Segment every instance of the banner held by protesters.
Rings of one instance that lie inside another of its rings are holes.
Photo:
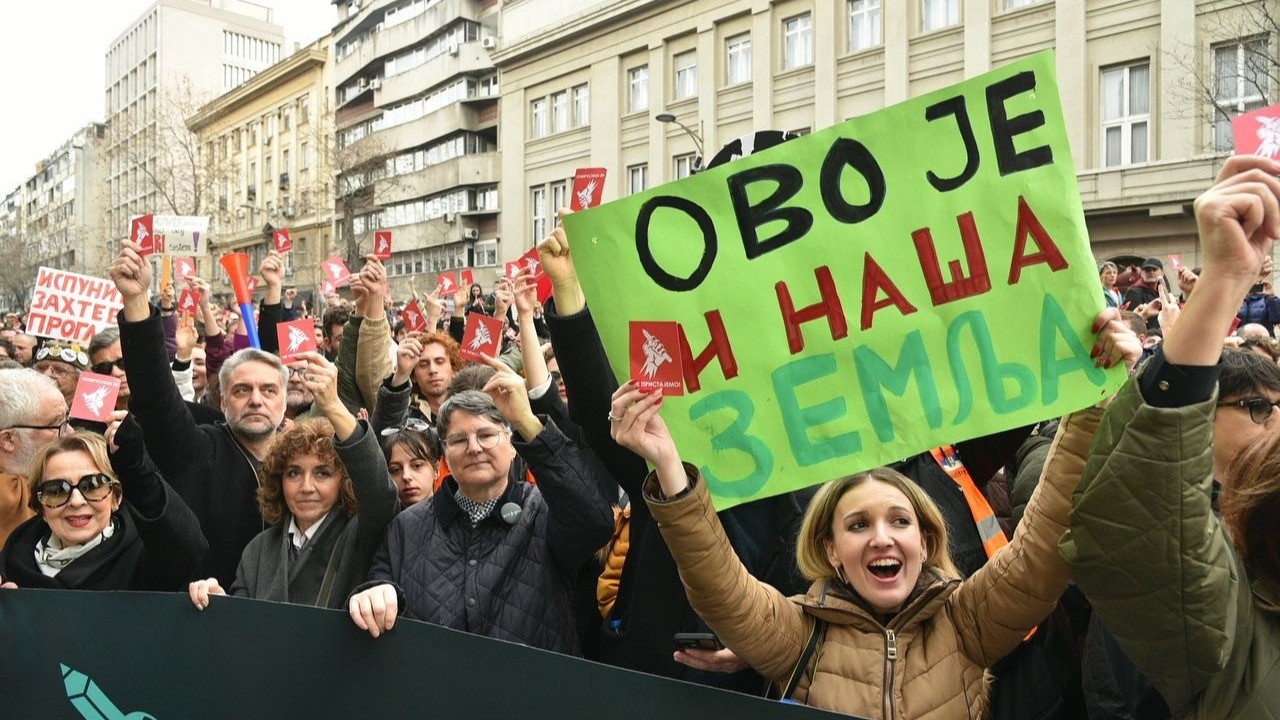
[[[676,321],[681,327],[686,396],[669,398],[663,415],[687,456],[699,463],[719,508],[805,487],[951,443],[1058,416],[1096,402],[1119,386],[1124,373],[1098,369],[1090,356],[1092,322],[1102,303],[1084,219],[1057,91],[1052,53],[1042,53],[981,76],[661,187],[570,216],[565,221],[579,277],[618,378],[629,377],[628,328],[631,321]]]
[[[116,325],[116,314],[122,306],[121,296],[111,281],[41,266],[38,270],[27,320],[27,331],[32,335],[63,340],[75,340],[86,346],[93,336],[105,329]]]

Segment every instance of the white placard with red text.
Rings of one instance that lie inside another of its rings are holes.
[[[84,347],[100,331],[116,325],[116,315],[123,305],[122,297],[110,280],[68,272],[46,267],[39,267],[27,320],[27,332],[38,336],[78,342]]]

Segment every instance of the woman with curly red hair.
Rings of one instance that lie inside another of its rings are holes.
[[[350,591],[363,581],[386,525],[399,510],[396,486],[391,482],[376,436],[365,421],[358,421],[337,397],[337,368],[317,353],[307,353],[304,382],[323,418],[299,422],[276,438],[260,470],[259,504],[264,520],[272,525],[246,546],[230,591],[232,595],[326,607],[341,607]],[[211,595],[226,594],[216,577],[190,583],[189,594],[199,610],[208,606]]]

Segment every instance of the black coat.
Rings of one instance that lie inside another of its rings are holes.
[[[164,482],[155,466],[142,450],[140,430],[134,443],[126,443],[128,421],[117,434],[123,450],[111,456],[112,465],[123,486],[124,498],[121,509],[113,514],[114,534],[99,545],[70,563],[51,579],[41,573],[34,556],[36,545],[52,533],[41,516],[33,517],[14,531],[0,556],[0,575],[21,587],[87,590],[112,590],[177,591],[185,589],[208,546],[195,517],[179,496]]]
[[[131,391],[129,410],[142,427],[148,450],[157,467],[195,514],[209,543],[209,552],[198,570],[199,575],[216,577],[227,586],[233,580],[243,550],[254,537],[266,529],[257,505],[258,461],[238,443],[225,423],[197,425],[175,385],[164,348],[164,336],[159,314],[153,306],[149,319],[130,323],[119,317],[121,352],[127,364]]]
[[[389,524],[383,543],[375,555],[367,582],[356,591],[387,582],[395,585],[404,616],[468,632],[568,654],[579,654],[571,599],[574,577],[579,567],[611,537],[613,517],[579,448],[565,438],[552,422],[546,421],[544,431],[531,442],[514,442],[516,449],[529,465],[539,485],[509,481],[493,513],[474,528],[453,497],[457,484],[451,479],[432,497],[405,510]],[[521,508],[512,524],[503,519],[502,508],[512,502]]]

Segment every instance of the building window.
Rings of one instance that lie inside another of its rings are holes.
[[[566,181],[551,184],[552,198],[550,209],[552,213],[558,213],[561,208],[569,208],[568,198],[568,189]]]
[[[547,135],[547,102],[545,98],[539,98],[531,101],[531,138],[540,138]]]
[[[679,100],[694,97],[697,93],[697,74],[696,51],[687,51],[674,56],[673,60],[674,72],[674,99]]]
[[[309,143],[305,142],[300,144],[299,153],[299,165],[300,169],[308,169],[310,166],[310,150]]]
[[[1231,121],[1234,115],[1263,107],[1268,89],[1268,70],[1272,62],[1269,58],[1266,37],[1220,45],[1213,48],[1213,86],[1215,110],[1213,124],[1214,151],[1219,152],[1229,152],[1235,147]]]
[[[552,133],[562,132],[568,128],[568,97],[567,92],[560,92],[551,95],[551,116],[552,120],[551,129]]]
[[[647,164],[628,166],[628,194],[635,194],[643,191],[648,188],[648,169]]]
[[[1109,167],[1146,162],[1148,158],[1149,128],[1150,66],[1148,62],[1102,70],[1102,103],[1103,166]]]
[[[473,260],[472,265],[476,267],[485,267],[497,265],[497,241],[494,239],[487,239],[475,242],[473,248]]]
[[[742,34],[726,39],[726,85],[733,85],[751,81],[752,59],[751,38],[749,34]]]
[[[628,73],[629,87],[629,110],[633,112],[647,110],[649,106],[648,91],[648,65],[630,69]]]
[[[1043,0],[1005,0],[1005,7],[1010,10],[1027,6],[1041,2]]]
[[[689,154],[681,155],[674,157],[674,175],[677,180],[692,176],[695,166],[695,155],[691,153]]]
[[[813,45],[812,16],[807,14],[784,20],[784,69],[792,69],[813,64]]]
[[[959,0],[922,0],[922,27],[925,32],[941,29],[959,24]]]
[[[572,91],[573,95],[572,99],[573,111],[573,123],[575,127],[580,127],[587,126],[590,122],[590,111],[589,86],[584,84],[574,87]]]
[[[882,45],[882,27],[881,0],[851,0],[848,4],[850,17],[850,29],[849,50],[855,52]]]
[[[545,187],[536,187],[531,190],[531,197],[532,237],[534,242],[540,242],[547,234],[547,196]]]

